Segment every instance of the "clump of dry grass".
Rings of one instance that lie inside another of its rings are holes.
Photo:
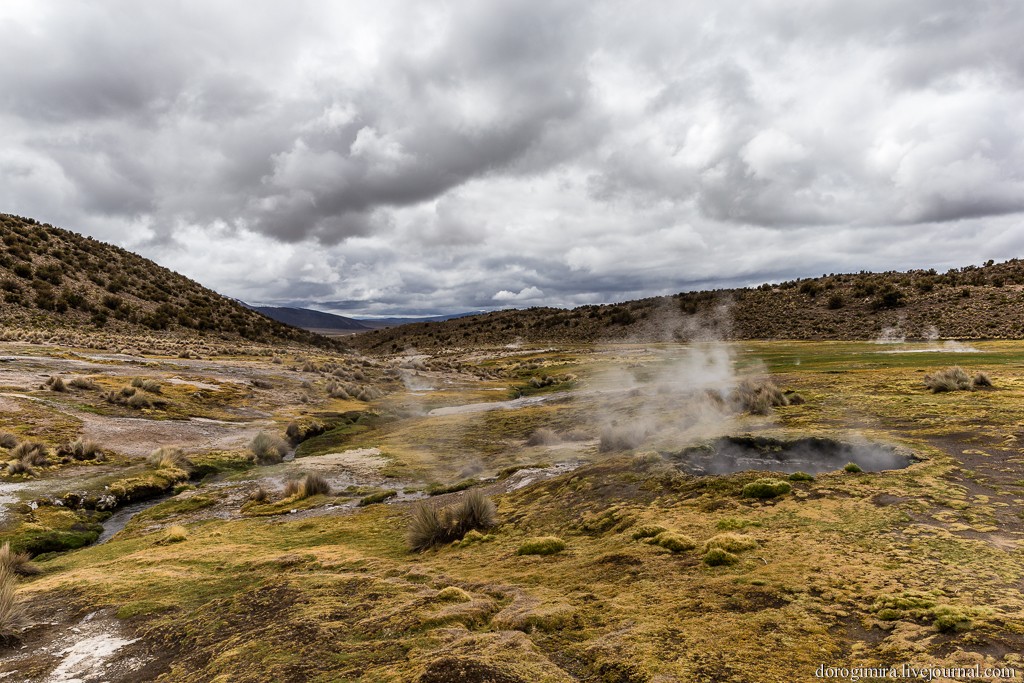
[[[285,497],[294,497],[297,499],[303,499],[318,495],[330,495],[331,491],[331,487],[328,481],[322,476],[316,473],[308,473],[300,479],[296,479],[290,480],[286,483],[284,491]]]
[[[85,460],[102,459],[103,455],[101,446],[96,442],[83,438],[79,438],[74,441],[61,447],[60,454],[65,455],[69,455],[77,460]]]
[[[26,614],[23,606],[17,595],[16,587],[17,581],[15,574],[5,568],[0,570],[0,641],[7,643],[16,642],[26,623]]]
[[[5,542],[0,548],[0,573],[7,572],[22,576],[32,576],[40,573],[41,569],[30,561],[31,557],[28,553],[11,551],[10,542]]]
[[[166,529],[165,534],[156,542],[159,544],[169,544],[182,542],[188,539],[188,533],[186,527],[179,525],[172,525]]]
[[[770,413],[773,407],[790,405],[789,399],[779,387],[769,380],[759,382],[748,378],[741,381],[732,394],[732,400],[741,410],[754,415],[765,415]]]
[[[991,388],[993,385],[991,380],[987,374],[983,372],[978,372],[973,379],[973,386],[976,388]]]
[[[177,469],[189,472],[193,469],[193,465],[187,458],[181,448],[173,447],[162,447],[151,452],[147,459],[147,464],[154,469]]]
[[[28,441],[19,443],[11,452],[12,457],[17,458],[25,464],[31,466],[45,466],[49,465],[49,452],[46,446],[40,442]]]
[[[249,495],[248,500],[259,504],[266,503],[270,498],[269,492],[261,486],[259,486]]]
[[[50,390],[56,392],[67,392],[67,387],[63,379],[58,376],[50,376],[44,385]]]
[[[493,528],[498,523],[496,509],[492,500],[479,491],[468,491],[457,504],[444,507],[425,502],[421,502],[414,508],[408,529],[407,542],[411,550],[421,552],[435,546],[461,540],[469,531]]]
[[[974,387],[971,377],[960,366],[953,366],[925,375],[924,380],[925,386],[934,393],[941,393],[962,390],[972,390]]]
[[[0,447],[10,449],[14,448],[18,445],[18,441],[17,437],[13,434],[6,432],[0,434]]]
[[[95,390],[99,387],[92,379],[84,377],[73,377],[68,383],[69,386],[74,388],[86,390]]]
[[[255,436],[250,444],[253,459],[259,464],[263,465],[280,463],[289,450],[288,444],[281,438],[264,432],[260,432]]]

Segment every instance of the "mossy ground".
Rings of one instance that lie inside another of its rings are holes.
[[[780,387],[796,390],[808,401],[765,417],[731,416],[715,424],[690,423],[662,414],[675,398],[652,391],[610,393],[620,368],[643,381],[672,366],[678,346],[614,347],[599,355],[580,348],[551,351],[552,364],[580,378],[571,398],[507,410],[434,418],[422,412],[391,413],[396,396],[368,408],[380,416],[361,429],[344,431],[306,448],[310,455],[339,448],[379,448],[388,461],[383,473],[419,485],[477,477],[496,498],[500,523],[483,542],[463,543],[413,555],[403,542],[410,505],[399,500],[335,514],[281,515],[188,521],[185,541],[161,545],[162,531],[121,534],[108,543],[42,558],[43,574],[23,584],[30,600],[64,592],[90,608],[112,607],[140,637],[175,653],[161,680],[432,681],[458,669],[505,681],[809,681],[817,667],[879,664],[1021,666],[1024,625],[1024,486],[1024,351],[1018,343],[979,343],[976,354],[880,353],[893,347],[850,343],[744,343],[736,349],[736,366],[753,368],[763,361]],[[685,474],[653,450],[717,428],[722,435],[750,431],[772,436],[820,435],[843,439],[865,438],[910,448],[919,460],[906,469],[874,473],[823,472],[810,481],[791,481],[792,491],[766,501],[742,497],[742,487],[765,475],[754,471],[704,479]],[[922,386],[923,372],[955,364],[990,374],[995,390],[933,395]],[[600,454],[595,430],[610,420],[645,420],[657,427],[637,453]],[[487,481],[500,470],[539,461],[584,463],[573,471],[513,488]],[[158,521],[187,520],[213,492],[201,487],[143,513]],[[736,546],[735,563],[712,567],[702,561],[704,544],[725,533],[756,542]],[[596,439],[544,447],[525,447],[526,436],[539,428],[589,431]],[[518,555],[524,542],[548,535],[563,539],[566,549],[552,555]],[[648,541],[647,528],[694,541],[671,549]],[[522,359],[490,359],[487,371],[515,367]],[[438,599],[451,586],[469,599]],[[925,595],[925,602],[891,597]]]

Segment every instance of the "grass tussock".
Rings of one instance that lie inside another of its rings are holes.
[[[782,390],[771,381],[765,380],[760,382],[752,379],[743,379],[732,393],[733,402],[743,411],[755,415],[768,415],[773,407],[786,406],[790,404],[790,400]]]
[[[21,632],[26,625],[26,614],[23,606],[17,594],[17,579],[15,574],[4,568],[0,568],[0,641],[7,643],[16,642]]]
[[[666,549],[674,553],[687,551],[697,547],[697,543],[690,537],[671,531],[665,531],[650,539],[650,543]]]
[[[67,391],[67,385],[61,377],[57,376],[50,376],[44,386],[51,391],[63,393]]]
[[[859,473],[864,471],[857,463],[853,462],[849,462],[844,466],[843,470],[848,473]]]
[[[456,504],[444,507],[428,502],[420,502],[413,510],[407,533],[407,543],[411,550],[421,552],[433,547],[459,541],[470,532],[493,528],[498,522],[496,508],[492,500],[479,491],[470,491]]]
[[[708,550],[704,555],[703,562],[709,566],[726,566],[735,564],[739,562],[739,557],[733,553],[718,547]]]
[[[958,391],[970,391],[980,388],[992,388],[992,381],[986,373],[978,372],[973,379],[962,367],[953,366],[925,375],[924,380],[925,386],[933,393],[942,393]]]
[[[268,491],[260,485],[255,490],[250,493],[248,500],[259,504],[267,503],[270,499],[270,495]]]
[[[563,551],[566,547],[566,543],[560,538],[553,536],[530,538],[518,547],[516,555],[541,555],[543,556],[556,554]]]
[[[317,495],[330,495],[331,491],[331,487],[328,481],[321,475],[314,473],[309,473],[298,479],[293,479],[286,482],[284,493],[286,498],[304,499]]]
[[[255,462],[262,465],[275,464],[282,462],[283,458],[288,452],[289,448],[287,442],[279,437],[264,432],[260,432],[255,436],[250,444],[250,449]]]
[[[668,531],[666,528],[658,525],[641,525],[634,530],[631,537],[635,540],[639,540],[653,538],[660,534]]]
[[[529,435],[525,443],[526,446],[539,446],[554,445],[560,443],[561,439],[557,433],[550,429],[546,428],[539,428]]]
[[[103,451],[101,446],[94,441],[82,438],[79,438],[74,441],[62,447],[59,452],[63,455],[68,455],[77,460],[90,460],[103,459]]]
[[[171,447],[162,447],[151,452],[147,459],[147,464],[154,469],[177,469],[186,472],[192,471],[193,465],[187,458],[181,448]]]
[[[8,432],[0,433],[0,447],[8,449],[12,449],[18,445],[18,439],[15,435]]]
[[[94,390],[98,389],[97,383],[91,379],[86,377],[73,377],[68,383],[69,386],[73,388],[85,390]]]
[[[45,445],[39,442],[31,441],[23,441],[11,450],[11,456],[19,460],[27,466],[35,466],[44,467],[49,465],[49,450]]]
[[[5,542],[0,548],[0,573],[7,572],[21,576],[30,576],[39,574],[41,570],[38,566],[32,563],[30,554],[25,552],[17,552],[12,550],[9,542]]]

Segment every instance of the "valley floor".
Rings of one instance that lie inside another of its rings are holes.
[[[955,345],[740,341],[736,344],[497,348],[367,358],[252,346],[229,355],[126,353],[19,343],[0,344],[0,433],[44,445],[49,454],[28,472],[0,474],[1,540],[32,554],[39,573],[18,580],[26,627],[0,650],[0,681],[209,681],[726,682],[814,681],[820,667],[978,667],[991,681],[1024,678],[1024,345],[1013,341]],[[416,505],[454,506],[473,490],[496,502],[498,525],[422,552],[410,552],[405,536]],[[993,387],[933,394],[924,387],[924,375],[952,365],[989,375]],[[770,378],[789,398],[758,416],[734,400],[736,387]],[[260,434],[290,439],[284,458],[255,459],[250,444]],[[699,468],[722,462],[722,443],[744,448],[732,473],[702,475]],[[326,480],[330,493],[295,491],[294,482],[310,472]],[[147,456],[158,447],[180,448],[185,459],[171,462]],[[860,467],[838,467],[818,449],[836,448]],[[749,485],[766,477],[779,495],[755,498]],[[99,451],[87,458],[70,446],[78,439],[94,442]],[[875,467],[877,453],[888,454],[906,468]],[[811,450],[790,456],[786,446],[808,437]],[[0,449],[0,460],[16,461],[15,446]]]

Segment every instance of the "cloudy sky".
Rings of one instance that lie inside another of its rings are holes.
[[[242,0],[4,0],[0,5],[0,210],[33,217],[128,247],[230,296],[256,303],[304,305],[350,314],[443,313],[499,307],[607,302],[696,288],[741,285],[833,272],[954,266],[1024,256],[1024,8],[1020,0],[779,0],[604,3],[596,0],[289,2]]]

